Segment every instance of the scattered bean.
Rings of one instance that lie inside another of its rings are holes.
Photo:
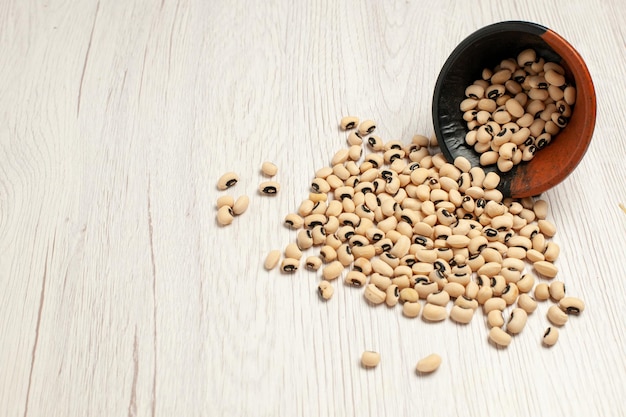
[[[557,328],[553,327],[548,327],[544,333],[542,340],[543,344],[547,346],[553,346],[557,341],[559,336],[559,332]]]
[[[507,333],[499,327],[492,327],[489,332],[489,339],[494,343],[499,346],[506,347],[510,344],[512,339],[511,335]]]
[[[433,372],[438,369],[442,362],[442,358],[437,354],[433,353],[419,360],[416,366],[416,371],[419,373],[429,373]]]
[[[280,261],[281,253],[279,250],[271,250],[268,254],[265,260],[264,265],[265,269],[270,270],[276,267]]]
[[[326,300],[330,299],[333,295],[334,293],[334,289],[331,283],[327,281],[321,281],[318,285],[318,292],[321,298],[325,300]]]
[[[361,363],[364,367],[368,368],[372,368],[377,366],[380,362],[380,355],[378,352],[370,351],[364,351],[361,357]]]
[[[224,174],[218,179],[217,186],[218,190],[224,190],[233,186],[239,181],[239,176],[234,172],[228,172]]]
[[[276,175],[278,171],[278,167],[273,163],[267,161],[262,163],[261,170],[263,174],[267,176],[272,177]]]

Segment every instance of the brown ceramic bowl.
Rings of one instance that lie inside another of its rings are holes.
[[[565,69],[567,82],[576,85],[576,101],[572,115],[566,127],[554,137],[550,144],[536,153],[531,162],[522,162],[507,173],[500,173],[495,166],[484,167],[485,171],[497,171],[501,176],[501,182],[498,187],[504,195],[518,198],[539,195],[561,182],[572,172],[584,156],[592,137],[596,115],[596,98],[592,79],[585,63],[577,51],[561,36],[549,29],[535,23],[520,21],[505,21],[486,26],[470,35],[457,46],[444,64],[435,86],[432,109],[434,128],[440,149],[448,161],[452,162],[458,156],[464,156],[475,166],[479,166],[479,154],[464,142],[468,124],[463,120],[459,106],[464,97],[465,88],[479,78],[483,68],[493,68],[504,59],[515,57],[524,49],[532,48],[547,61],[557,62]]]

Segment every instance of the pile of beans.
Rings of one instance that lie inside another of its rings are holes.
[[[558,327],[564,326],[570,314],[579,314],[585,307],[581,299],[566,296],[564,283],[555,278],[559,272],[554,262],[559,254],[559,246],[549,239],[556,234],[556,227],[547,219],[548,207],[546,200],[529,198],[519,199],[504,198],[498,189],[499,177],[495,172],[485,173],[481,167],[473,167],[462,156],[449,164],[440,153],[430,153],[428,137],[416,134],[408,145],[395,140],[385,142],[374,134],[376,124],[369,120],[361,122],[355,117],[343,117],[340,128],[348,131],[348,147],[340,150],[332,157],[330,166],[317,170],[308,196],[293,213],[286,215],[284,222],[287,227],[297,230],[296,240],[282,251],[275,249],[268,254],[264,266],[268,271],[278,266],[283,273],[294,273],[302,264],[308,270],[319,271],[320,279],[317,289],[322,300],[332,299],[335,289],[334,283],[341,279],[346,287],[360,288],[367,303],[373,306],[384,304],[391,308],[399,305],[404,316],[411,318],[422,316],[425,321],[436,322],[448,319],[460,324],[470,323],[477,310],[482,310],[489,331],[489,338],[495,345],[506,346],[524,329],[528,316],[534,312],[539,302],[552,301],[547,317],[554,327],[547,328],[542,340],[545,346],[552,346],[558,338]],[[364,361],[371,366],[378,363],[379,356],[368,353]],[[422,364],[424,369],[439,366],[435,357]]]
[[[566,82],[564,68],[556,63],[547,62],[532,49],[525,49],[515,58],[506,59],[493,69],[484,68],[480,78],[465,89],[465,98],[459,106],[469,130],[465,138],[466,143],[480,154],[480,165],[485,166],[496,164],[500,172],[507,172],[522,161],[530,161],[537,151],[547,146],[558,132],[567,125],[575,103],[576,91],[575,86]]]

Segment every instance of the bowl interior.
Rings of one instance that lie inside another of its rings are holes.
[[[587,149],[595,122],[595,94],[589,73],[580,55],[561,37],[543,26],[534,23],[512,21],[497,23],[483,28],[473,33],[457,46],[444,65],[437,81],[433,97],[433,120],[435,132],[442,152],[448,161],[452,162],[458,156],[464,156],[475,166],[479,166],[479,154],[464,142],[468,124],[463,119],[459,106],[464,97],[465,88],[479,78],[484,68],[493,68],[504,59],[516,57],[523,49],[532,48],[547,61],[559,63],[565,69],[567,82],[577,85],[577,100],[569,123],[548,146],[538,152],[531,162],[523,162],[506,173],[500,173],[501,183],[498,188],[505,196],[520,197],[538,195],[560,182],[575,168]],[[483,168],[488,172],[498,170],[494,165]]]

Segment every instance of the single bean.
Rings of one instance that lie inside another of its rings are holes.
[[[219,209],[224,206],[227,206],[232,208],[234,204],[234,198],[229,195],[225,195],[218,198],[216,204],[217,208]]]
[[[548,309],[547,316],[548,320],[553,324],[557,326],[563,326],[567,322],[568,318],[568,314],[561,309],[558,305],[553,305]]]
[[[274,269],[278,264],[280,260],[281,254],[282,253],[278,250],[271,250],[268,254],[264,262],[264,265],[265,269],[270,270]]]
[[[530,314],[536,310],[538,304],[537,303],[531,296],[525,293],[519,296],[517,302],[518,307],[524,310],[528,314]]]
[[[370,351],[364,351],[361,357],[361,365],[367,368],[373,368],[377,366],[380,362],[380,355],[378,352]]]
[[[378,288],[374,284],[370,283],[365,288],[364,295],[366,299],[370,302],[375,305],[380,304],[384,302],[386,298],[386,293],[382,290]]]
[[[418,317],[421,309],[421,304],[417,301],[413,301],[415,302],[405,302],[402,307],[403,314],[407,317],[412,318]]]
[[[374,121],[370,120],[365,120],[358,125],[358,133],[362,136],[368,135],[372,133],[373,133],[376,128],[376,125]]]
[[[526,324],[527,320],[527,313],[524,309],[520,308],[514,308],[511,313],[509,320],[507,324],[507,331],[512,334],[518,334],[522,331]]]
[[[299,263],[300,262],[298,259],[290,258],[284,258],[281,264],[281,271],[285,273],[294,273],[298,269]]]
[[[489,340],[490,340],[497,345],[504,347],[507,347],[510,343],[512,339],[511,335],[507,333],[499,327],[492,327],[489,332]]]
[[[262,182],[259,186],[259,190],[261,194],[266,195],[275,195],[279,192],[280,188],[280,184],[274,181],[265,181],[267,182]]]
[[[416,371],[421,374],[424,373],[429,373],[433,372],[438,369],[442,361],[441,357],[437,354],[433,353],[419,360],[416,366]]]
[[[262,173],[267,176],[272,177],[276,175],[278,171],[278,167],[273,163],[268,161],[262,163],[261,168]]]
[[[546,261],[538,261],[534,263],[533,262],[533,266],[538,273],[547,278],[553,278],[558,274],[558,269],[553,263]]]
[[[217,210],[217,219],[218,223],[222,226],[230,225],[233,221],[234,217],[232,208],[228,206],[223,206]]]
[[[359,123],[359,118],[354,116],[346,116],[341,118],[340,123],[340,128],[345,131],[346,130],[352,129],[356,127]]]
[[[322,259],[316,256],[308,256],[305,261],[305,267],[310,270],[315,271],[319,269],[321,267],[322,263]]]
[[[233,186],[239,181],[239,176],[234,172],[228,172],[224,174],[218,179],[217,186],[218,190],[224,190]]]
[[[577,315],[581,313],[585,307],[584,303],[581,299],[574,297],[564,297],[559,301],[558,305],[561,310],[568,314],[573,314]]]
[[[543,344],[547,346],[553,346],[557,342],[559,335],[558,329],[554,327],[548,327],[544,333],[542,340]]]
[[[473,316],[474,312],[473,308],[466,308],[455,304],[452,308],[450,312],[450,318],[454,321],[461,324],[466,324],[470,322]]]
[[[565,285],[563,282],[559,281],[554,281],[549,284],[549,293],[551,298],[556,301],[559,301],[565,297]]]
[[[325,300],[326,300],[330,299],[333,295],[334,293],[334,289],[331,283],[327,281],[321,281],[318,285],[318,293],[321,298]]]
[[[437,305],[427,302],[423,309],[422,316],[425,320],[430,321],[440,321],[445,320],[448,314],[446,308],[442,306]]]

